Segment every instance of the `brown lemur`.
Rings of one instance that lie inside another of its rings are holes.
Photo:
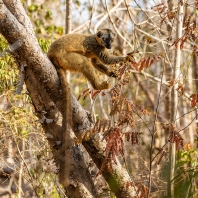
[[[63,36],[54,42],[52,44],[49,50],[47,55],[52,62],[56,67],[63,68],[63,70],[67,70],[71,71],[80,72],[84,74],[84,75],[89,81],[94,89],[99,90],[107,89],[111,86],[105,81],[99,84],[98,78],[95,73],[93,66],[99,71],[105,74],[110,77],[116,77],[116,74],[109,69],[105,64],[109,65],[127,61],[130,60],[130,56],[123,57],[119,56],[115,56],[110,54],[107,49],[111,49],[112,45],[115,35],[111,30],[107,29],[103,29],[94,34],[68,34]]]

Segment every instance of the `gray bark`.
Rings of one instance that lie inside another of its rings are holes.
[[[174,197],[174,179],[175,175],[176,155],[176,146],[174,142],[172,143],[170,143],[169,162],[170,160],[169,171],[169,181],[167,191],[168,197]],[[171,122],[175,125],[177,124],[175,120],[178,113],[178,90],[177,92],[178,83],[176,83],[173,87],[171,91],[171,107],[170,122]],[[177,81],[179,81],[180,75],[181,54],[180,43],[180,42],[179,40],[175,55],[175,61],[173,75],[173,79]],[[181,38],[182,36],[183,15],[183,4],[184,4],[183,0],[178,0],[178,19],[177,26],[176,39]],[[174,137],[174,131],[171,131],[173,134]]]

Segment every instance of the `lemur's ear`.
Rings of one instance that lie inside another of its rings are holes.
[[[96,35],[100,38],[102,33],[101,31],[98,31]]]

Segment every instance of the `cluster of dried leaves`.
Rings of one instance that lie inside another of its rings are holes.
[[[132,145],[138,145],[139,143],[139,136],[143,133],[139,132],[125,132],[124,134],[126,138],[127,141],[130,141]]]
[[[175,79],[171,79],[169,82],[169,86],[171,87],[175,85],[177,82],[178,84],[178,86],[176,90],[182,95],[185,93],[186,89],[183,84],[180,83],[176,80]],[[196,107],[196,106],[198,102],[198,94],[192,94],[189,99],[191,104],[191,107]]]
[[[180,47],[181,51],[184,47],[184,45],[188,40],[194,43],[193,49],[197,56],[198,54],[198,46],[197,48],[198,40],[198,29],[197,27],[195,17],[194,19],[192,15],[187,15],[187,13],[184,17],[183,22],[183,34],[181,38],[176,38],[178,39],[174,40],[172,46],[175,46],[175,48]],[[155,11],[158,11],[162,19],[161,20],[161,24],[169,22],[173,23],[173,21],[178,21],[181,19],[177,18],[177,8],[176,8],[173,10],[169,10],[169,8],[163,3],[161,3],[151,8]],[[195,9],[198,9],[198,1],[196,0],[191,6],[195,7]]]
[[[82,96],[84,101],[88,96],[92,96],[91,97],[92,100],[96,99],[96,98],[99,93],[101,93],[103,97],[105,94],[105,92],[100,90],[94,91],[96,90],[90,89],[89,88],[84,90],[83,90],[78,97],[78,101]]]
[[[176,9],[174,10],[169,10],[167,6],[163,3],[161,3],[157,5],[152,7],[152,8],[154,11],[158,11],[159,15],[160,13],[161,19],[161,25],[164,21],[165,23],[167,19],[170,20],[174,19],[176,16]]]
[[[133,130],[135,127],[135,121],[134,117],[137,112],[140,111],[141,114],[144,115],[149,115],[149,114],[146,109],[145,109],[139,105],[134,104],[132,101],[130,101],[123,96],[121,92],[121,85],[119,84],[112,89],[111,89],[109,93],[111,98],[111,107],[110,116],[115,116],[117,113],[118,117],[117,126],[130,126]]]
[[[103,165],[103,167],[106,162],[106,165],[110,164],[110,168],[111,166],[113,161],[116,165],[116,158],[119,154],[120,152],[123,156],[123,136],[126,136],[127,140],[131,141],[132,145],[140,143],[139,142],[139,137],[140,133],[138,132],[123,132],[123,130],[127,125],[132,131],[135,127],[135,112],[139,111],[142,115],[145,115],[149,113],[142,107],[137,105],[136,105],[129,101],[121,95],[121,91],[118,87],[120,86],[118,85],[112,89],[109,93],[111,97],[111,105],[112,105],[110,113],[111,116],[117,116],[117,120],[114,124],[114,128],[107,122],[102,121],[98,122],[96,126],[94,127],[94,131],[101,129],[101,128],[106,130],[103,131],[103,136],[107,143],[105,151],[106,155],[106,159]],[[103,124],[103,126],[100,125]]]
[[[133,68],[138,71],[142,71],[145,68],[147,68],[151,66],[155,61],[159,61],[162,57],[162,55],[161,54],[157,54],[152,56],[146,57],[142,57],[137,63],[134,58],[132,60],[131,58],[130,64],[127,65],[131,65],[131,68]],[[127,54],[133,57],[135,55],[133,54],[139,52],[137,51],[136,52],[134,52]]]
[[[105,137],[107,144],[105,151],[106,155],[106,159],[112,161],[114,161],[115,164],[117,164],[116,160],[116,156],[118,156],[120,152],[121,153],[123,154],[123,144],[122,133],[119,127],[115,127],[113,128],[114,127],[110,128],[108,132],[109,134]]]
[[[193,41],[196,42],[197,38],[198,29],[196,27],[196,23],[195,19],[192,19],[192,16],[189,16],[185,15],[184,17],[183,24],[184,32],[182,37],[175,40],[172,45],[176,47],[177,48],[179,44],[180,49],[182,50],[184,46],[185,42],[187,42],[188,39]],[[196,50],[195,47],[194,50]]]
[[[159,165],[164,157],[167,156],[167,151],[163,149],[162,149],[160,153],[161,153],[161,154],[158,160],[157,161],[157,165]]]
[[[194,5],[197,10],[198,10],[198,0],[195,0]]]
[[[175,127],[176,126],[170,125],[170,128],[171,132],[169,138],[168,142],[169,141],[171,143],[175,143],[176,145],[176,150],[179,150],[181,148],[183,149],[184,148],[183,139],[180,134]]]
[[[191,102],[191,106],[194,107],[195,107],[198,102],[198,94],[193,94],[190,96]]]
[[[148,187],[147,187],[141,183],[139,182],[127,182],[126,187],[126,189],[129,189],[130,186],[135,187],[137,188],[136,193],[138,197],[139,198],[143,198],[147,197],[149,191]]]
[[[183,85],[184,84],[179,83],[177,89],[175,90],[179,91],[182,95],[185,93],[186,89]]]
[[[96,123],[94,125],[89,131],[85,131],[82,133],[80,135],[75,141],[74,144],[75,145],[82,143],[83,140],[90,140],[91,137],[97,133],[104,133],[110,129],[111,125],[111,121],[109,120],[98,119]]]
[[[164,157],[168,157],[167,156],[168,151],[163,148],[168,144],[167,143],[168,143],[172,144],[171,145],[175,143],[176,147],[176,150],[179,150],[184,148],[183,138],[181,136],[179,132],[173,124],[169,124],[167,125],[162,125],[162,128],[167,129],[169,129],[170,133],[168,140],[168,142],[166,143],[164,145],[159,151],[154,158],[154,160],[156,156],[160,155],[157,161],[157,165],[159,165]]]

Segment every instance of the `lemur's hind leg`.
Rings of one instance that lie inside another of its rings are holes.
[[[111,86],[105,81],[101,83],[99,82],[98,77],[95,72],[94,69],[94,68],[90,61],[86,58],[85,59],[85,60],[83,64],[84,66],[83,65],[83,69],[82,71],[85,76],[91,84],[94,89],[99,90],[107,89]]]
[[[109,88],[109,84],[106,82],[100,83],[98,80],[98,76],[97,78],[96,74],[94,70],[94,67],[88,58],[77,53],[72,52],[69,52],[65,53],[64,57],[53,57],[51,60],[56,66],[62,68],[66,70],[83,73],[84,75],[88,80],[91,84],[94,89],[99,90],[107,89]]]

